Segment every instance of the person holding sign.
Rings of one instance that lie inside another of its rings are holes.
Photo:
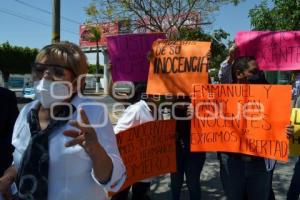
[[[242,154],[232,153],[219,153],[221,167],[220,171],[223,185],[225,192],[229,200],[238,200],[246,198],[249,200],[265,200],[269,199],[272,183],[272,171],[276,161],[270,162],[271,160],[260,157],[246,155]],[[254,58],[248,57],[244,57],[236,60],[232,67],[232,79],[233,83],[246,84],[266,84],[266,81],[262,75],[262,72],[259,70]]]
[[[233,69],[232,69],[235,62],[236,61],[235,56],[237,49],[237,48],[236,44],[233,44],[230,48],[228,57],[221,63],[220,68],[218,75],[220,83],[224,83],[222,84],[229,83],[236,83],[237,81],[234,74],[233,73]],[[265,77],[264,72],[259,70],[257,74],[256,72],[255,75],[251,76],[251,74],[248,78],[248,82],[250,82],[252,84],[268,84],[268,83]],[[257,67],[257,63],[254,57],[247,57],[249,58],[248,61],[249,68],[253,69],[258,69]]]
[[[167,40],[155,41],[152,46],[153,50],[149,55],[151,59],[147,87],[147,94],[170,95],[176,98],[169,98],[175,101],[173,102],[165,102],[166,108],[162,106],[164,111],[163,116],[170,118],[168,111],[172,110],[172,119],[176,119],[176,148],[177,170],[175,173],[171,173],[171,191],[173,200],[179,200],[185,175],[187,185],[189,192],[189,196],[191,200],[197,200],[201,199],[200,175],[205,161],[205,153],[191,152],[190,143],[191,117],[188,116],[187,112],[187,108],[191,101],[189,98],[192,92],[192,85],[199,83],[207,84],[209,79],[208,70],[211,42],[199,41],[189,41],[179,40],[173,41]],[[172,109],[169,108],[167,104],[172,105]]]
[[[234,43],[230,48],[228,57],[221,63],[220,68],[218,75],[219,77],[220,83],[224,84],[229,83],[237,82],[232,68],[236,59],[235,60],[235,55],[238,48],[236,44]],[[252,84],[268,84],[268,81],[267,81],[263,72],[259,70],[256,74],[252,76],[250,75],[247,81],[251,83]],[[221,159],[221,155],[222,154],[218,153],[218,157],[220,161],[221,170],[220,171],[220,175],[222,184],[225,191],[228,191],[225,188],[228,184],[223,183],[229,179],[229,178],[225,172],[224,168],[225,168]],[[257,65],[256,61],[254,57],[248,57],[247,61],[250,69],[257,69]],[[271,188],[270,193],[269,200],[274,200],[275,198],[274,193],[272,187]],[[275,163],[271,160],[267,160],[270,166],[274,166]],[[272,169],[272,173],[273,175],[274,167]],[[271,181],[272,183],[272,178]]]
[[[291,181],[287,195],[287,200],[297,200],[299,199],[300,191],[300,157],[298,157],[298,159],[295,165],[294,169],[294,173],[292,177]],[[298,96],[295,102],[294,108],[300,108],[300,96]],[[295,117],[294,124],[296,124],[298,116],[295,113]],[[291,128],[291,132],[294,132],[294,130],[292,126]],[[295,130],[296,131],[297,131],[296,127]]]
[[[191,152],[190,147],[190,134],[191,126],[190,115],[189,111],[190,99],[187,97],[178,97],[175,103],[184,103],[175,107],[175,116],[172,117],[181,118],[186,118],[184,119],[176,119],[176,135],[177,133],[176,146],[177,170],[175,173],[171,173],[171,186],[172,200],[180,200],[181,190],[185,175],[186,181],[189,193],[190,200],[201,200],[201,190],[200,177],[205,161],[206,157],[206,153],[200,152]]]
[[[86,98],[79,97],[78,93],[83,90],[85,80],[79,78],[88,71],[88,65],[85,55],[77,45],[67,42],[59,42],[44,47],[38,54],[32,69],[33,80],[35,81],[35,92],[38,99],[24,106],[18,117],[14,127],[12,143],[15,148],[13,155],[14,162],[1,178],[0,189],[7,188],[15,181],[17,183],[19,200],[37,199],[42,200],[46,199],[51,200],[67,199],[78,200],[108,200],[105,190],[116,191],[121,187],[126,177],[123,162],[120,156],[112,126],[104,109],[96,102]]]
[[[132,127],[154,120],[151,110],[147,103],[143,100],[141,100],[141,95],[146,92],[146,87],[142,84],[138,84],[135,88],[135,93],[134,97],[129,101],[133,104],[126,108],[123,114],[119,120],[114,128],[115,134],[117,134]],[[149,199],[148,194],[150,190],[151,182],[152,179],[148,179],[136,183],[131,186],[126,188],[120,192],[119,192],[112,197],[112,200],[128,200],[129,190],[132,189],[132,200],[145,200]]]

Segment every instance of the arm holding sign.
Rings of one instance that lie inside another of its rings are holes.
[[[300,98],[296,98],[295,108],[300,108]]]
[[[221,84],[222,83],[231,83],[233,82],[232,77],[232,65],[234,61],[235,51],[236,53],[237,47],[234,43],[233,45],[229,50],[229,54],[227,58],[221,63],[220,68],[218,75]]]
[[[288,125],[286,128],[286,133],[288,140],[294,133],[294,126],[292,125]]]
[[[229,57],[228,55],[227,60],[228,64],[233,64],[235,58],[235,54],[237,50],[237,46],[238,45],[234,44],[230,47],[229,52]]]

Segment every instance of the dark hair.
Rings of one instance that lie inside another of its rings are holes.
[[[241,73],[248,69],[249,68],[249,64],[248,63],[253,60],[255,60],[255,58],[250,56],[244,56],[246,57],[242,57],[235,60],[232,66],[232,77],[233,83],[236,83],[237,81],[236,75],[238,72]]]
[[[141,96],[142,96],[144,92],[145,94],[147,87],[147,83],[143,82],[139,82],[141,83],[135,83],[135,92],[134,96],[130,99],[129,100],[130,103],[135,103],[139,101],[140,99],[141,101]]]

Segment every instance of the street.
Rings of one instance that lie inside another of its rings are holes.
[[[223,192],[219,174],[219,162],[215,153],[207,153],[207,157],[201,176],[200,181],[201,179],[202,199],[205,200],[225,200],[226,198]],[[289,159],[289,162],[285,164],[283,163],[278,163],[274,172],[273,179],[273,188],[275,195],[276,200],[281,200],[285,199],[293,172],[294,165],[297,159],[294,157]],[[151,196],[152,200],[165,200],[170,199],[171,195],[170,190],[170,179],[168,175],[157,178],[153,183],[151,187]],[[189,200],[188,194],[188,190],[186,184],[184,184],[182,190],[182,195],[181,200]]]

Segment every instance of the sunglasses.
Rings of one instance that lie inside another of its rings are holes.
[[[57,80],[63,80],[65,76],[65,70],[70,70],[75,77],[75,74],[73,70],[68,67],[56,64],[49,64],[35,63],[31,65],[32,72],[32,76],[33,74],[34,79],[42,79],[45,74],[46,70],[48,74]]]

